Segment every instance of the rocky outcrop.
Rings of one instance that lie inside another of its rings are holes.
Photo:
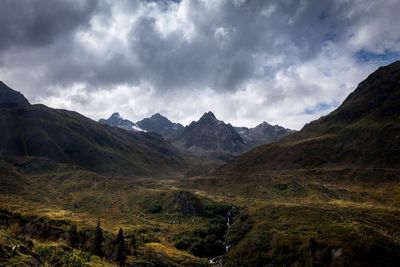
[[[185,215],[203,215],[205,212],[199,200],[192,194],[188,192],[182,191],[180,191],[175,194],[173,202],[174,204],[175,210]]]

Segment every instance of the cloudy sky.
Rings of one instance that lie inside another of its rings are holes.
[[[0,5],[0,79],[13,88],[22,92],[33,103],[42,103],[52,107],[75,110],[93,119],[107,117],[116,110],[133,122],[158,111],[173,120],[186,124],[210,110],[219,118],[238,126],[253,126],[263,121],[298,129],[308,122],[330,112],[374,69],[400,58],[400,0],[341,0],[331,1],[309,0],[193,0],[171,1],[164,0],[120,1],[105,0],[101,1],[79,0],[74,1],[46,0],[1,0]]]

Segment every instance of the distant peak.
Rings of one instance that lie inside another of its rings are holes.
[[[114,112],[111,116],[111,118],[121,118],[120,114],[118,112]]]
[[[166,117],[161,115],[160,113],[156,113],[152,115],[151,118],[156,119],[166,119]]]
[[[206,119],[211,120],[209,119],[213,120],[217,120],[214,114],[210,111],[205,113],[204,113],[202,117],[200,118],[202,119]]]
[[[260,124],[263,125],[268,126],[272,126],[272,125],[268,123],[265,121],[264,121]]]

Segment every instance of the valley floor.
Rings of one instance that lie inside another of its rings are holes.
[[[114,236],[121,227],[128,236],[136,236],[137,248],[134,256],[128,255],[126,263],[132,266],[206,266],[210,258],[222,255],[223,266],[400,266],[400,185],[398,181],[369,183],[363,183],[349,180],[315,179],[311,176],[303,176],[296,172],[273,174],[237,180],[211,176],[180,179],[157,179],[102,176],[82,170],[74,170],[60,165],[57,169],[43,172],[31,172],[10,168],[3,172],[0,199],[0,208],[13,213],[19,213],[30,218],[45,218],[51,222],[76,223],[78,230],[93,229],[99,219],[103,230]],[[7,224],[0,227],[1,239],[0,247],[2,262],[12,265],[19,261],[29,266],[22,251],[12,252],[12,247],[32,238],[34,255],[39,255],[43,248],[67,246],[62,234],[57,240],[44,241],[29,235],[17,236]],[[81,250],[65,251],[79,258],[85,265],[100,266],[117,264],[111,259],[104,259],[84,254]],[[233,210],[234,220],[232,227],[226,228],[226,215],[229,210]],[[221,244],[224,240],[230,248],[226,254]],[[37,260],[45,264],[48,258],[37,256]]]

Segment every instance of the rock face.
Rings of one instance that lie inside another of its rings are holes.
[[[217,119],[212,112],[206,112],[197,122],[193,122],[189,125],[185,127],[181,135],[175,140],[174,144],[183,149],[196,152],[209,151],[215,151],[226,152],[234,154],[238,154],[244,151],[247,147],[244,141],[231,124],[225,124],[224,122]]]
[[[172,139],[179,135],[182,131],[184,127],[181,124],[172,122],[167,118],[158,113],[157,113],[148,118],[146,118],[136,123],[138,127],[145,130],[149,132],[154,132],[159,134],[165,138],[168,139]]]
[[[125,119],[122,118],[119,113],[115,112],[117,113],[113,113],[109,119],[100,119],[99,121],[100,123],[108,125],[112,127],[116,127],[127,130],[132,131],[143,131],[143,129],[142,129],[134,123],[132,121]]]
[[[179,191],[174,195],[174,199],[173,199],[175,210],[185,215],[197,215],[199,216],[204,214],[205,212],[201,204],[198,199],[194,197],[191,193],[183,191]]]
[[[271,125],[266,122],[264,122],[253,128],[241,127],[235,127],[235,129],[239,134],[248,146],[253,147],[260,145],[274,142],[286,136],[295,132],[296,131],[282,127],[278,125]]]
[[[304,126],[302,130],[287,137],[278,142],[268,145],[262,146],[242,155],[219,171],[223,173],[234,173],[241,175],[249,174],[255,172],[261,173],[273,169],[320,168],[338,167],[383,168],[391,169],[400,167],[400,60],[387,66],[380,68],[372,74],[357,87],[336,110],[325,116]]]
[[[5,84],[1,81],[0,82],[0,108],[11,108],[29,106],[30,104],[26,98],[20,93],[10,88]]]

